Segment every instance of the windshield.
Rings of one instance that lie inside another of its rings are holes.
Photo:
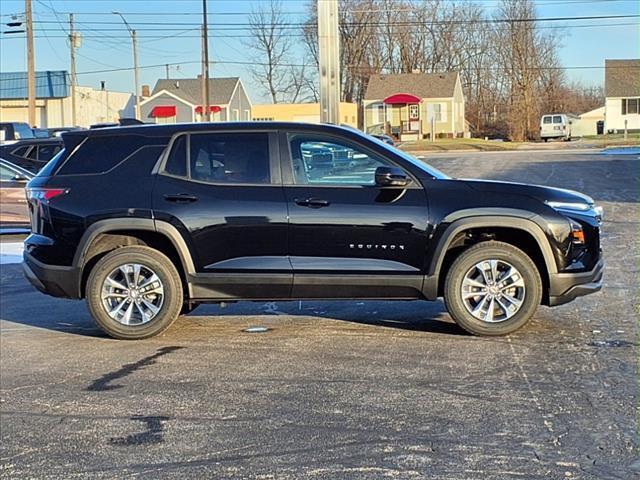
[[[449,179],[452,178],[440,171],[434,167],[428,164],[405,152],[394,146],[388,144],[374,137],[372,139],[389,151],[401,157],[405,160],[409,162],[416,167],[430,175],[436,179]]]

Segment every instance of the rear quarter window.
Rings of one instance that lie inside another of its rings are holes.
[[[166,145],[166,139],[152,138],[136,135],[115,135],[113,136],[104,136],[88,137],[76,151],[67,159],[58,172],[59,175],[99,174],[107,172],[116,167],[143,147],[154,146],[161,144]]]

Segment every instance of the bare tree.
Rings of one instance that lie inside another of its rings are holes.
[[[294,31],[288,23],[281,4],[278,0],[272,0],[267,4],[262,4],[251,12],[249,19],[250,28],[252,39],[246,44],[254,53],[252,58],[255,63],[251,70],[254,81],[263,87],[263,91],[268,94],[273,103],[302,101],[311,95],[313,98],[313,91],[309,92],[309,85],[305,77],[306,66],[302,65],[296,65],[291,62],[291,52],[293,44],[291,35]]]

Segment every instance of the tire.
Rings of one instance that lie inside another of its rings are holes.
[[[528,255],[521,250],[509,244],[496,241],[487,241],[475,245],[462,252],[452,264],[447,274],[444,289],[444,297],[447,310],[457,324],[469,333],[480,336],[498,336],[510,334],[525,325],[535,313],[542,297],[542,283],[537,267]],[[490,267],[496,265],[495,269],[490,268],[484,272],[490,277],[496,276],[498,281],[494,282],[492,277],[488,282],[479,265]],[[484,291],[479,284],[488,284]],[[499,273],[492,275],[491,270]],[[467,298],[462,298],[465,292]]]
[[[546,138],[543,139],[546,144],[548,142],[548,138],[544,137]]]
[[[114,338],[131,340],[148,338],[159,334],[168,328],[177,318],[183,305],[183,290],[180,276],[172,262],[161,252],[145,246],[129,246],[119,248],[105,255],[95,266],[90,273],[86,287],[86,298],[89,310],[96,323],[105,333]],[[139,265],[138,288],[123,291],[120,287],[129,287],[129,275],[134,275],[132,265]],[[130,264],[127,270],[131,272],[125,277],[119,267]],[[108,306],[116,317],[122,315],[120,319],[112,317],[107,310]],[[146,287],[143,285],[148,280],[154,281]],[[157,280],[151,280],[154,273]],[[143,294],[145,287],[148,294]],[[154,308],[147,307],[150,303]],[[144,287],[139,291],[140,286]]]

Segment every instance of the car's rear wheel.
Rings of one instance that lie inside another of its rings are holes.
[[[179,315],[183,304],[183,295],[181,279],[175,267],[169,259],[159,251],[144,246],[131,246],[117,249],[102,257],[92,270],[87,281],[86,296],[89,309],[98,326],[112,337],[122,339],[141,339],[156,335],[168,328]]]
[[[445,301],[448,311],[458,325],[472,334],[489,336],[510,334],[525,325],[533,315],[541,301],[542,287],[540,275],[534,262],[521,250],[509,244],[496,241],[486,241],[473,246],[461,253],[449,269],[445,283],[444,292]]]

